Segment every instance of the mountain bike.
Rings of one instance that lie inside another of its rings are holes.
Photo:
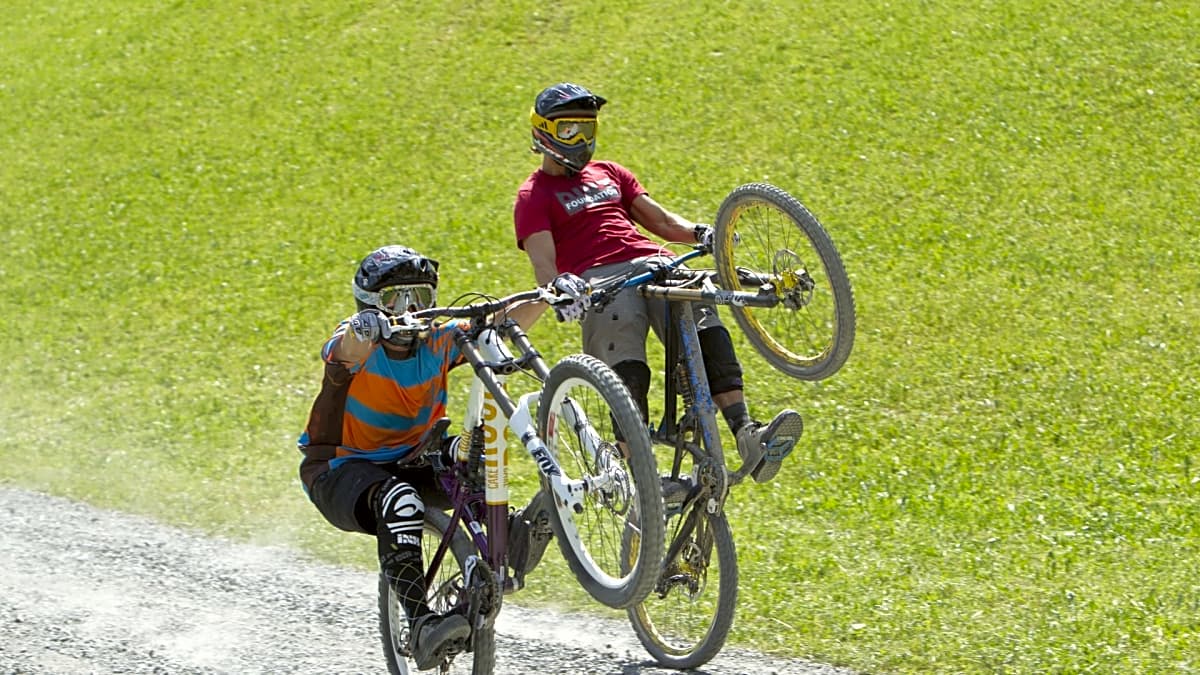
[[[731,487],[741,483],[763,457],[761,449],[732,470],[727,466],[718,425],[718,414],[707,380],[692,304],[705,303],[728,307],[750,344],[776,369],[800,380],[819,380],[831,376],[846,362],[853,345],[856,318],[853,294],[841,258],[825,229],[799,201],[774,185],[756,183],[739,186],[723,200],[714,223],[713,251],[698,245],[686,253],[649,264],[650,269],[608,282],[591,294],[592,307],[601,307],[623,289],[633,289],[644,297],[668,301],[669,320],[664,335],[664,400],[662,421],[652,432],[652,442],[674,449],[670,470],[662,476],[668,541],[659,575],[648,598],[626,610],[639,640],[658,664],[679,669],[694,668],[711,660],[725,644],[736,610],[739,571],[735,543],[724,509]],[[716,269],[692,269],[684,265],[711,254]]]
[[[455,319],[457,345],[473,372],[462,433],[453,459],[442,456],[442,438],[450,420],[440,420],[412,456],[432,466],[438,488],[452,507],[447,511],[427,508],[422,541],[430,609],[438,613],[460,612],[473,628],[460,657],[471,664],[455,665],[456,655],[445,656],[439,672],[491,673],[495,662],[494,622],[505,595],[521,588],[508,566],[509,462],[504,429],[510,429],[533,460],[543,490],[554,498],[549,520],[560,549],[576,579],[594,599],[612,608],[624,608],[642,601],[654,586],[665,537],[661,486],[648,432],[632,398],[618,376],[599,360],[580,354],[567,356],[550,367],[514,320],[504,318],[506,309],[523,302],[558,300],[550,289],[540,288],[496,299],[475,294],[473,304],[425,309],[389,319],[391,330],[416,330],[438,317]],[[381,575],[379,588],[381,633],[391,674],[410,673],[409,620],[391,584]],[[509,394],[506,380],[513,374],[528,374],[541,389],[518,397]]]

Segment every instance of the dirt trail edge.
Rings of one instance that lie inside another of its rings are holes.
[[[0,485],[0,673],[374,673],[386,671],[376,632],[374,574],[317,563],[287,549],[256,546],[210,538],[127,514],[100,510],[85,504]],[[677,672],[654,666],[626,623],[530,610],[506,603],[497,630],[497,675],[567,673],[658,675]],[[847,675],[846,671],[819,664],[783,660],[729,649],[698,672],[793,675]]]

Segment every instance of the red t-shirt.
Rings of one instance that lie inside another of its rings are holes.
[[[599,265],[623,262],[663,252],[663,247],[642,233],[630,216],[630,206],[637,197],[647,192],[629,170],[615,162],[593,161],[573,176],[556,176],[537,170],[520,186],[514,208],[514,223],[518,247],[523,248],[526,237],[541,231],[551,231],[556,249],[556,266],[559,273],[582,274],[585,270]]]

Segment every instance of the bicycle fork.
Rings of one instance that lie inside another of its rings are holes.
[[[574,517],[584,511],[584,498],[587,494],[615,490],[628,481],[618,463],[612,463],[607,453],[612,452],[591,426],[581,408],[568,398],[561,402],[558,413],[577,434],[596,466],[603,471],[574,481],[565,478],[561,466],[548,445],[556,433],[555,423],[548,431],[549,440],[539,437],[531,411],[540,400],[541,392],[527,393],[514,402],[504,386],[505,375],[519,368],[520,361],[532,361],[533,368],[544,382],[549,372],[521,329],[510,327],[507,334],[522,353],[522,359],[515,359],[495,330],[486,331],[475,340],[460,343],[463,353],[475,370],[465,423],[468,429],[482,425],[485,450],[485,499],[487,504],[488,558],[494,569],[503,573],[507,552],[507,510],[508,498],[506,443],[502,431],[506,427],[514,433],[535,463],[548,485],[559,513],[564,537],[578,544],[580,536],[574,522]]]

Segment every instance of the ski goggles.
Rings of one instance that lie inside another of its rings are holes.
[[[550,119],[545,118],[531,110],[531,122],[534,128],[542,131],[552,136],[555,141],[564,145],[573,145],[592,142],[596,138],[597,121],[596,117],[561,117]]]
[[[406,312],[414,308],[418,310],[424,309],[434,306],[436,299],[436,289],[430,285],[424,284],[420,285],[401,285],[386,287],[378,291],[379,301],[379,307],[388,309],[397,314]]]

